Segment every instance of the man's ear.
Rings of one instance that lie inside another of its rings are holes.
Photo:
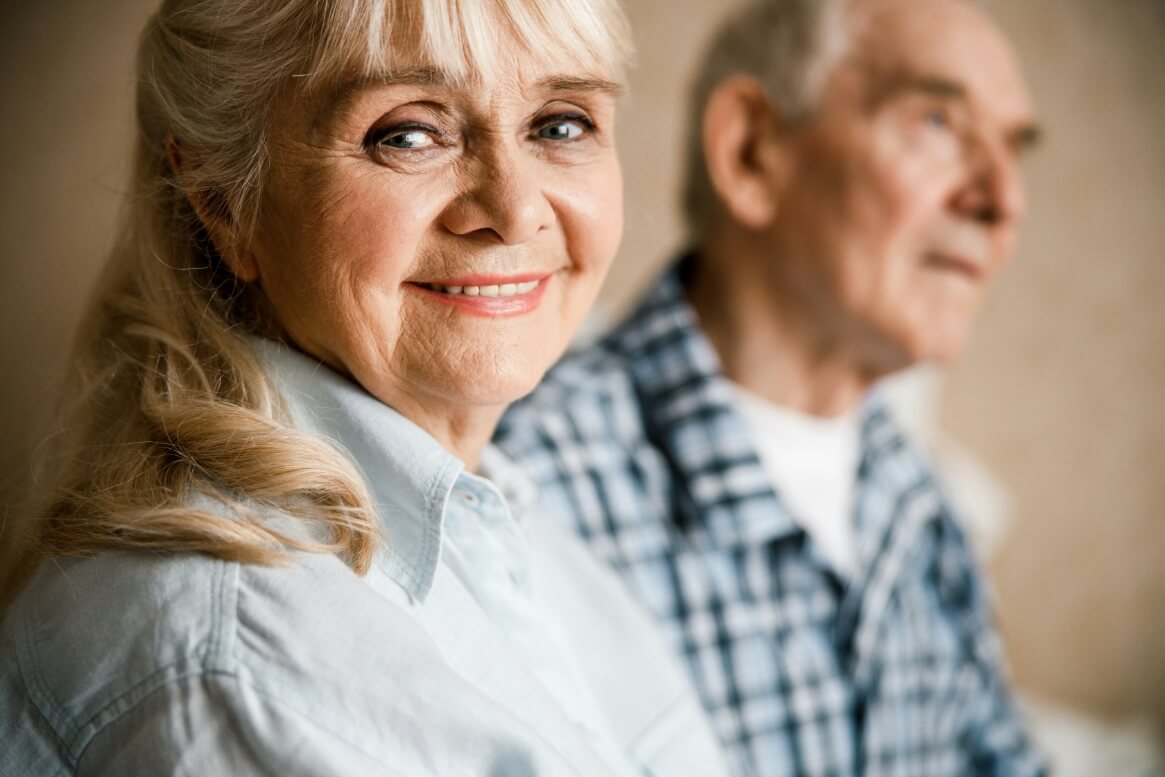
[[[184,185],[192,179],[191,160],[185,157],[177,141],[170,137],[167,142],[168,161],[191,206],[213,243],[219,255],[233,274],[241,281],[248,283],[256,281],[259,276],[258,262],[250,250],[240,244],[235,227],[234,218],[220,193],[207,190],[200,190]]]
[[[711,92],[704,111],[702,123],[702,140],[707,170],[712,186],[728,216],[748,229],[759,230],[768,226],[776,215],[787,165],[785,153],[780,142],[779,120],[763,87],[753,76],[735,75],[724,80]]]

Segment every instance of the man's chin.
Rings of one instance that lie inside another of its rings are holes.
[[[969,327],[964,326],[948,331],[944,331],[940,328],[928,333],[926,337],[917,345],[912,356],[913,364],[919,364],[928,363],[943,366],[951,366],[964,356],[969,340]]]
[[[900,332],[887,338],[876,360],[878,377],[884,377],[923,364],[935,364],[941,366],[950,366],[963,356],[969,340],[970,327],[952,322],[944,323],[936,322],[928,326],[918,326],[907,332]]]

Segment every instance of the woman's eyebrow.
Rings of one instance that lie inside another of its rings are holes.
[[[398,70],[378,71],[364,74],[341,84],[340,88],[341,92],[357,92],[363,89],[394,85],[425,85],[444,86],[450,84],[453,80],[446,71],[438,68],[428,67],[413,67]]]
[[[311,123],[314,132],[330,125],[338,116],[343,116],[360,97],[370,90],[396,85],[417,86],[447,86],[453,81],[445,71],[436,68],[416,67],[407,69],[368,73],[339,82],[325,92],[326,96],[314,112]]]
[[[446,71],[436,68],[418,67],[408,69],[369,73],[341,82],[327,92],[327,96],[314,113],[311,124],[312,132],[318,132],[331,125],[339,116],[343,116],[361,96],[370,90],[397,85],[447,87],[459,84],[464,80],[450,76]],[[620,84],[603,78],[553,75],[538,80],[531,85],[530,91],[543,94],[598,93],[619,96],[624,89]]]
[[[599,92],[619,97],[624,88],[619,84],[605,79],[598,78],[557,75],[541,79],[532,86],[536,90],[554,93],[565,92]]]

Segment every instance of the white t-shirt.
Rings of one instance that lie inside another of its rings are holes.
[[[800,413],[777,405],[734,384],[738,406],[752,431],[760,461],[774,487],[799,523],[840,574],[848,577],[855,569],[857,552],[853,510],[860,451],[860,409],[832,418],[823,418]]]

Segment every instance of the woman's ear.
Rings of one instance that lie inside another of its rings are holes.
[[[192,179],[191,160],[185,157],[177,141],[171,137],[167,142],[167,154],[169,163],[191,206],[213,243],[219,255],[233,274],[240,280],[246,283],[255,282],[259,277],[258,263],[253,253],[239,242],[233,217],[219,193],[207,190],[199,190],[188,187],[184,184]]]
[[[722,207],[731,219],[750,230],[765,229],[775,217],[786,172],[786,153],[782,146],[779,120],[762,85],[752,76],[736,75],[723,80],[711,93],[705,107],[702,123],[702,140],[708,175]]]

